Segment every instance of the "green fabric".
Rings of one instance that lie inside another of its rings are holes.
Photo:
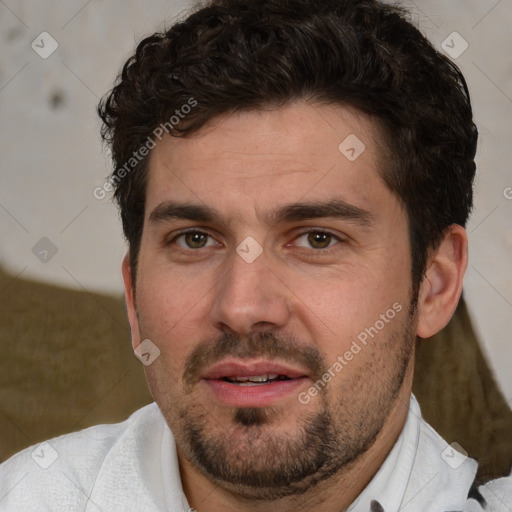
[[[417,397],[424,417],[448,443],[456,442],[480,463],[477,479],[480,482],[510,474],[512,463],[512,412],[497,385],[480,347],[473,329],[465,302],[462,298],[452,319],[444,330],[428,340],[421,340],[417,348],[415,373],[413,391]]]
[[[0,348],[0,461],[27,446],[52,437],[99,423],[121,421],[138,408],[152,401],[144,376],[141,363],[133,356],[124,305],[122,299],[91,293],[75,291],[12,277],[0,271]]]
[[[20,449],[49,438],[100,423],[119,422],[140,407],[152,401],[144,376],[141,363],[133,355],[123,299],[84,291],[75,291],[11,276],[0,270],[0,435],[0,460],[4,460]],[[509,473],[512,462],[512,414],[497,386],[479,347],[464,303],[462,300],[454,317],[447,328],[430,340],[421,342],[418,347],[414,390],[426,419],[449,443],[455,441],[480,462],[479,476],[483,481]]]

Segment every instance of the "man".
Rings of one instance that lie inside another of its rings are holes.
[[[465,81],[456,67],[429,44],[398,8],[372,0],[218,0],[203,7],[165,33],[145,38],[125,65],[116,86],[100,105],[104,139],[110,143],[115,169],[107,188],[114,188],[130,250],[122,267],[134,351],[142,361],[155,403],[139,410],[122,424],[96,427],[58,438],[16,455],[0,468],[0,506],[2,510],[173,511],[399,511],[510,510],[512,495],[510,479],[474,486],[477,463],[456,452],[424,422],[411,391],[416,337],[431,337],[448,323],[458,303],[467,262],[466,221],[471,208],[477,136]]]

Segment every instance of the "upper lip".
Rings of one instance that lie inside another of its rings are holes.
[[[219,379],[227,377],[245,377],[258,376],[272,374],[283,375],[289,378],[298,378],[307,376],[306,372],[299,368],[291,366],[285,363],[280,363],[275,361],[263,360],[242,361],[233,359],[226,359],[208,368],[202,376],[203,379]]]

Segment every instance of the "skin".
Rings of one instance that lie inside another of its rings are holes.
[[[407,216],[396,197],[385,185],[379,174],[384,164],[377,127],[370,118],[348,107],[311,104],[301,100],[277,109],[241,112],[217,119],[192,136],[185,138],[166,137],[155,147],[150,158],[145,217],[135,291],[128,256],[122,265],[134,349],[146,338],[158,347],[161,355],[145,368],[150,389],[176,439],[183,488],[191,506],[198,511],[285,511],[301,509],[324,512],[346,510],[372,478],[395,443],[405,423],[412,384],[415,337],[431,337],[449,322],[459,299],[467,260],[467,237],[463,227],[452,225],[437,249],[430,254],[426,274],[421,284],[416,311],[410,311],[411,266]],[[299,402],[298,392],[306,392],[314,383],[313,371],[295,391],[254,412],[259,421],[240,423],[240,408],[223,404],[200,378],[183,379],[192,354],[200,347],[206,350],[206,360],[227,336],[238,340],[231,350],[245,350],[254,359],[275,360],[310,370],[298,355],[308,351],[317,355],[324,369],[332,366],[362,331],[371,326],[397,302],[403,309],[306,404]],[[281,473],[313,452],[316,437],[304,441],[304,426],[324,412],[334,444],[329,447],[328,475],[325,467],[279,488],[249,485],[233,481],[233,476],[249,469],[263,475],[282,464]],[[270,222],[269,213],[291,203],[323,202],[339,199],[367,212],[371,222],[365,224],[354,219],[326,217]],[[153,211],[170,200],[212,207],[221,218],[210,222],[176,218],[154,219]],[[210,473],[191,446],[190,429],[196,427],[231,478]],[[349,161],[337,148],[349,134],[356,134],[366,148],[355,161]],[[263,252],[249,264],[235,250],[248,235],[257,241]],[[202,232],[208,237],[176,238],[185,228]],[[263,336],[275,337],[277,358]],[[313,235],[313,245],[308,234],[326,230],[333,238]]]

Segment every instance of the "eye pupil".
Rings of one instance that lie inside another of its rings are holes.
[[[196,232],[186,233],[185,239],[188,246],[192,248],[199,248],[204,246],[206,242],[206,235]]]
[[[328,247],[331,240],[331,235],[327,233],[317,232],[313,232],[308,235],[308,241],[313,248],[319,249]]]

